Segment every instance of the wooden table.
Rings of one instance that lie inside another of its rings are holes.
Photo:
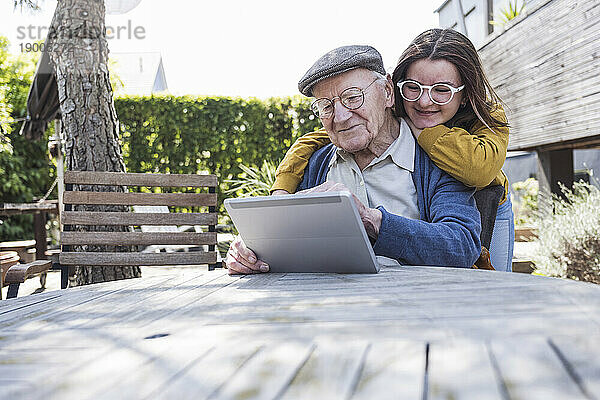
[[[0,203],[0,216],[7,216],[29,214],[33,214],[34,219],[33,223],[35,244],[36,248],[36,260],[41,260],[46,259],[47,242],[46,223],[46,213],[58,213],[58,200],[49,200],[35,203]]]
[[[386,268],[376,275],[265,274],[258,276],[229,277],[224,271],[203,271],[114,282],[41,294],[0,302],[0,397],[36,399],[137,398],[196,399],[342,399],[600,399],[600,286],[556,279],[490,271],[418,267]]]

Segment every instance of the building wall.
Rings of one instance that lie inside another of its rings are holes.
[[[591,183],[598,185],[594,173],[600,173],[600,127],[600,50],[600,0],[528,0],[522,15],[504,26],[494,25],[492,33],[482,38],[487,22],[479,12],[465,18],[467,33],[478,49],[490,81],[507,105],[507,113],[511,129],[509,150],[538,150],[542,151],[565,148],[574,148],[573,166],[555,166],[559,168],[574,168],[578,180],[583,170],[591,170]],[[536,152],[522,152],[508,156],[503,169],[512,183],[536,176],[538,164]],[[438,9],[440,26],[461,30],[457,18],[456,0],[446,0]],[[501,9],[507,7],[509,0],[491,0],[494,19],[499,20]],[[490,0],[480,0],[474,3],[476,8],[490,7]],[[466,14],[473,2],[462,0],[463,10]]]
[[[442,4],[437,11],[439,16],[439,24],[441,28],[449,28],[454,29],[468,36],[473,43],[477,47],[484,43],[491,30],[489,23],[489,12],[492,7],[492,0],[448,0]],[[458,18],[459,14],[456,2],[460,1],[465,18],[466,33],[461,29],[461,25]]]
[[[442,28],[450,28],[464,33],[458,20],[458,8],[456,3],[460,2],[465,18],[466,33],[477,49],[484,44],[485,44],[490,34],[497,33],[503,30],[503,27],[497,24],[492,24],[491,21],[502,22],[501,14],[503,9],[508,9],[510,3],[514,3],[515,0],[445,0],[437,10],[439,18],[439,26]],[[526,5],[524,11],[535,8],[546,0],[516,0],[519,9],[525,1]]]
[[[547,0],[538,2],[523,15],[507,26],[502,34],[494,34],[478,50],[491,83],[508,106],[507,113],[511,126],[510,150],[527,150],[552,144],[567,147],[580,146],[583,139],[589,144],[600,143],[600,73],[600,2],[576,0]]]

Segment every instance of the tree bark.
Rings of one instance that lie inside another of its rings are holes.
[[[119,141],[119,126],[113,100],[108,68],[108,48],[105,33],[105,6],[103,0],[59,0],[49,31],[47,47],[57,80],[62,123],[66,140],[65,155],[67,170],[86,171],[109,171],[124,172],[125,168]],[[139,267],[117,266],[119,267],[75,267],[75,274],[70,280],[70,284],[76,286],[86,284],[142,276]],[[85,210],[120,210],[117,206],[85,206]],[[111,187],[95,187],[94,190],[124,191],[124,188]],[[76,227],[76,229],[107,230],[99,227]],[[90,252],[92,246],[85,247]],[[118,226],[110,230],[119,230]],[[90,190],[89,187],[79,189]]]

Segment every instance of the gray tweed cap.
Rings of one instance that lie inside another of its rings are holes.
[[[386,74],[381,55],[376,49],[370,46],[362,45],[352,45],[337,48],[327,53],[318,59],[299,81],[298,86],[299,91],[306,96],[313,97],[312,91],[313,87],[319,82],[330,77],[349,71],[356,68],[365,68],[379,73],[383,75]]]

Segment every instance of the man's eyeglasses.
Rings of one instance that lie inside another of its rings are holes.
[[[464,89],[465,85],[456,88],[444,83],[438,83],[430,86],[424,85],[412,80],[405,80],[396,84],[399,87],[402,98],[407,101],[414,102],[419,100],[423,93],[424,89],[427,89],[430,100],[437,105],[444,105],[451,102],[455,93],[459,92]]]
[[[377,78],[363,89],[356,87],[350,87],[341,92],[339,96],[333,97],[332,99],[322,98],[317,99],[311,104],[311,108],[317,117],[324,119],[332,118],[331,117],[334,111],[334,103],[335,99],[339,99],[341,104],[346,108],[350,110],[354,110],[360,108],[364,103],[364,92],[376,81],[381,78]]]

